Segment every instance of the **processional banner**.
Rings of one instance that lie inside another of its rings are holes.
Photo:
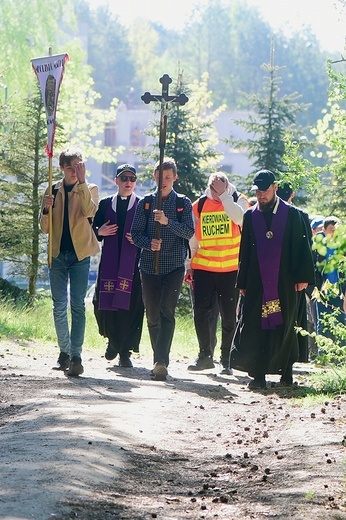
[[[32,66],[39,81],[43,103],[44,103],[46,114],[48,139],[46,149],[47,154],[49,157],[53,157],[53,150],[56,125],[56,115],[58,99],[60,87],[65,69],[65,64],[69,57],[67,53],[56,55],[51,55],[39,58],[35,58],[31,60]]]

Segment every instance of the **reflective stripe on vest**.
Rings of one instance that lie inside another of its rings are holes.
[[[200,216],[198,213],[197,200],[193,205],[193,212],[199,219],[195,232],[200,247],[191,261],[191,268],[217,272],[226,272],[238,270],[238,264],[240,241],[240,228],[226,215],[221,202],[207,199],[204,204]]]

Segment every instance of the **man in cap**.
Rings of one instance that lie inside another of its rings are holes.
[[[247,210],[244,215],[239,258],[239,267],[236,284],[244,298],[232,346],[231,359],[232,367],[247,372],[253,378],[249,385],[250,389],[266,388],[265,374],[281,374],[281,384],[289,385],[293,384],[292,371],[293,364],[298,358],[299,352],[297,334],[295,330],[296,320],[296,292],[305,289],[310,283],[314,283],[314,268],[310,245],[306,235],[305,225],[297,209],[287,204],[276,195],[278,187],[274,174],[268,170],[260,170],[254,177],[253,189],[257,198],[257,204]]]
[[[103,241],[102,251],[97,282],[93,300],[94,312],[98,325],[100,334],[108,339],[108,344],[104,357],[109,361],[115,359],[119,353],[119,367],[132,367],[131,351],[138,352],[142,331],[144,310],[138,266],[139,250],[133,243],[130,231],[139,199],[134,192],[136,185],[137,176],[135,167],[129,164],[122,164],[117,169],[115,183],[118,189],[117,193],[101,200],[93,224],[96,235],[99,241]]]

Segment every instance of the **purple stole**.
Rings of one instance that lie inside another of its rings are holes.
[[[267,225],[263,213],[258,210],[258,204],[255,205],[252,211],[252,223],[255,234],[257,247],[257,253],[263,289],[262,302],[262,329],[268,330],[277,328],[276,326],[282,324],[283,320],[278,290],[279,273],[283,239],[289,209],[289,205],[279,199],[274,208],[270,230],[267,229]]]
[[[104,237],[104,242],[102,252],[100,267],[99,310],[114,310],[123,309],[128,310],[130,306],[133,276],[134,272],[137,253],[137,247],[129,242],[126,237],[126,232],[129,234],[138,202],[136,196],[132,207],[127,211],[123,234],[120,256],[119,259],[119,249],[118,234],[110,236]],[[110,224],[117,224],[117,215],[110,203],[105,213],[105,221],[110,220]]]

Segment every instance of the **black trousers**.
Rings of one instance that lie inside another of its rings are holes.
[[[231,344],[235,330],[236,322],[236,315],[239,295],[239,291],[235,287],[237,271],[225,272],[212,272],[196,269],[194,273],[194,322],[199,344],[200,355],[212,355],[211,351],[212,339],[210,333],[210,320],[212,320],[214,307],[213,303],[216,292],[221,322],[221,361],[225,362],[229,360]]]
[[[168,368],[170,351],[175,328],[175,312],[180,293],[184,275],[184,269],[183,267],[163,275],[147,274],[141,271],[141,276],[143,299],[145,307],[148,329],[154,356],[154,363],[158,362],[165,364]]]

